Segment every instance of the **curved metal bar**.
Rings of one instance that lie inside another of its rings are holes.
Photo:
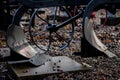
[[[48,47],[47,50],[40,48],[42,47],[37,46],[39,45],[35,43],[37,42],[34,41],[31,29],[32,26],[31,25],[32,22],[34,17],[35,17],[36,14],[37,16],[37,17],[45,22],[49,25],[49,23],[45,20],[40,17],[38,17],[40,16],[35,13],[39,10],[38,9],[34,11],[31,17],[29,23],[30,21],[29,28],[29,34],[31,38],[32,43],[34,44],[40,49],[46,52],[47,51],[48,51]],[[46,30],[45,29],[45,31],[46,31]]]
[[[30,45],[26,39],[26,37],[23,30],[22,29],[19,25],[19,22],[22,16],[25,12],[26,10],[27,12],[27,8],[24,6],[20,6],[14,16],[12,23],[9,27],[7,31],[7,43],[8,45],[12,50],[26,58],[30,58],[34,56],[35,56],[36,52],[37,53],[32,47],[31,45],[30,47]]]
[[[116,57],[116,55],[111,52],[108,50],[107,51],[107,47],[98,39],[92,26],[92,22],[90,21],[90,17],[92,12],[98,5],[105,4],[116,4],[120,3],[120,0],[92,0],[88,5],[84,13],[83,20],[84,24],[83,22],[83,29],[84,33],[83,31],[84,36],[89,43],[93,46],[100,51],[105,53],[108,57]]]
[[[33,13],[32,15],[34,16],[35,15],[41,20],[42,20],[48,24],[49,26],[50,24],[50,23],[44,19],[40,17],[37,13],[38,9],[36,9]]]
[[[21,5],[16,11],[14,15],[13,16],[12,24],[19,25],[19,22],[22,16],[27,10],[28,8],[25,6]]]
[[[86,5],[92,0],[16,0],[19,2],[24,3],[22,4],[26,5],[30,7],[37,8],[52,7],[59,6],[72,5]]]

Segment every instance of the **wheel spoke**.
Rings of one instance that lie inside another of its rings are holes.
[[[57,38],[60,38],[58,39],[63,40],[67,43],[68,41],[65,39],[60,35],[56,32],[55,32],[57,36]]]
[[[34,12],[37,12],[35,13],[37,17],[41,20],[45,22],[49,25],[50,23],[44,19],[40,17],[37,13],[38,9]]]

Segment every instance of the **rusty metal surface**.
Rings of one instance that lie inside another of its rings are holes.
[[[23,30],[22,30],[20,26],[12,25],[10,25],[8,31],[8,32],[7,36],[8,34],[7,39],[7,43],[10,48],[19,54],[27,58],[31,58],[32,57],[36,54],[38,53],[32,48],[34,47],[30,46],[26,39],[26,37]]]
[[[87,7],[84,14],[83,19],[84,25],[83,23],[84,31],[84,35],[88,42],[93,46],[100,51],[104,53],[109,57],[117,57],[115,54],[108,50],[108,49],[100,40],[99,38],[98,40],[97,34],[96,36],[95,32],[93,28],[93,24],[91,20],[90,19],[92,11],[99,5],[104,4],[115,4],[120,3],[120,1],[118,0],[103,0],[97,1],[99,0],[93,0]],[[118,6],[115,7],[120,8]]]
[[[25,78],[23,79],[30,77],[34,77],[43,75],[48,74],[58,73],[72,71],[76,71],[83,70],[81,71],[86,70],[90,70],[90,68],[93,68],[89,65],[84,63],[82,64],[78,63],[75,61],[65,56],[60,56],[56,57],[53,57],[46,62],[42,65],[37,67],[32,67],[25,64],[20,65],[16,63],[17,64],[9,64],[9,65],[12,70],[17,76],[17,78]]]
[[[86,25],[84,26],[86,26],[85,30],[86,28],[85,36],[86,34],[86,39],[89,40],[87,41],[91,43],[89,44],[91,44],[97,49],[103,52],[109,57],[115,57],[117,56],[108,50],[107,51],[107,47],[100,41],[96,35],[94,30],[92,26],[93,26],[91,22],[90,23],[89,19],[86,19]]]

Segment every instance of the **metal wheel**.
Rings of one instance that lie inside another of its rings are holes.
[[[34,13],[32,15],[30,20],[29,29],[30,36],[33,43],[42,50],[44,51],[48,51],[50,49],[54,49],[52,50],[58,49],[56,50],[61,50],[69,46],[70,43],[73,37],[74,31],[74,24],[72,23],[68,24],[58,28],[57,26],[62,24],[60,23],[65,23],[63,22],[71,17],[71,16],[67,10],[63,7],[51,7],[47,8],[44,8],[36,9]]]

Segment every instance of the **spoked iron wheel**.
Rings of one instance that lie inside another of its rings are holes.
[[[64,49],[69,46],[70,43],[73,37],[74,31],[74,24],[72,23],[66,25],[66,24],[61,27],[58,28],[58,26],[62,24],[65,21],[71,17],[70,13],[63,7],[50,7],[48,8],[44,8],[36,9],[34,13],[32,15],[30,20],[29,29],[30,36],[33,43],[39,48],[44,51],[48,51],[49,49],[53,50],[51,49],[56,50],[54,49],[60,50]]]

